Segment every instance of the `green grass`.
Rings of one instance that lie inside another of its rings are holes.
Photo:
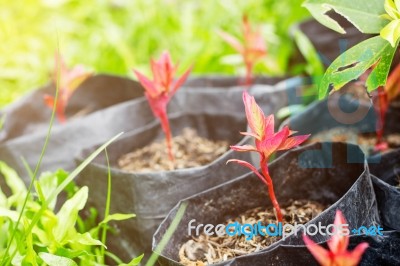
[[[227,64],[234,50],[215,33],[218,28],[237,35],[240,31],[241,15],[246,12],[253,24],[261,24],[269,50],[269,57],[257,66],[256,72],[277,75],[288,72],[288,58],[294,47],[288,32],[290,25],[309,16],[307,10],[301,7],[302,0],[250,0],[246,1],[238,0],[225,1],[203,0],[117,0],[111,1],[104,0],[84,1],[72,0],[12,1],[0,0],[0,89],[0,106],[10,103],[23,93],[48,83],[53,66],[53,58],[58,36],[61,52],[69,65],[83,64],[97,72],[108,73],[132,77],[131,68],[137,68],[147,73],[149,57],[157,57],[165,49],[170,50],[174,61],[180,61],[182,68],[194,63],[194,74],[218,73],[231,74],[243,71],[237,65]]]

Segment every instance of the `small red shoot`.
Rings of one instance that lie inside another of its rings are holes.
[[[247,91],[243,91],[243,98],[247,120],[250,128],[251,132],[241,132],[241,134],[251,136],[255,138],[255,147],[251,145],[235,146],[231,146],[231,149],[240,152],[247,152],[251,151],[258,152],[260,156],[260,162],[261,174],[256,168],[256,167],[245,161],[234,159],[227,161],[230,162],[235,162],[252,170],[268,188],[269,196],[276,212],[278,222],[283,222],[283,216],[274,192],[273,183],[268,168],[268,164],[270,157],[277,151],[288,150],[304,142],[310,135],[290,136],[296,132],[291,131],[286,125],[281,131],[274,133],[274,116],[270,115],[266,117],[261,109],[255,101],[254,97],[250,96]]]
[[[386,115],[390,102],[396,98],[400,93],[400,64],[396,66],[396,67],[389,76],[385,87],[379,87],[376,94],[373,95],[373,99],[375,111],[378,116],[377,124],[376,125],[377,141],[375,145],[375,151],[384,151],[388,149],[388,144],[383,140],[384,130]]]
[[[60,54],[56,53],[55,58],[55,70],[53,76],[53,82],[56,86],[57,82],[59,86],[59,93],[57,101],[56,112],[57,117],[60,123],[65,123],[66,121],[65,111],[69,100],[72,95],[75,91],[86,79],[92,75],[92,73],[85,70],[83,66],[79,65],[71,69],[68,69],[65,62]],[[55,97],[47,94],[44,97],[44,101],[47,106],[52,109],[54,106]],[[59,83],[57,81],[59,75]]]
[[[347,248],[349,244],[349,235],[343,235],[343,236],[339,233],[333,235],[331,239],[329,239],[327,243],[330,250],[327,250],[314,242],[306,235],[303,235],[303,241],[305,242],[306,246],[311,253],[321,266],[354,266],[358,264],[363,254],[368,247],[368,243],[361,243],[355,247],[355,249],[351,251],[348,251]],[[341,211],[337,210],[334,223],[335,227],[336,228],[347,223]]]
[[[253,30],[250,24],[246,15],[244,15],[242,20],[242,24],[243,44],[235,37],[223,31],[219,31],[220,36],[238,52],[242,55],[243,59],[246,69],[246,78],[245,83],[248,87],[252,84],[253,74],[252,75],[254,65],[263,57],[267,54],[266,46],[262,35],[260,29]]]
[[[134,70],[134,73],[145,90],[145,95],[153,112],[154,116],[160,119],[161,125],[163,130],[166,135],[166,139],[169,159],[174,162],[174,157],[172,151],[172,136],[167,115],[167,106],[172,97],[185,81],[191,71],[191,67],[185,71],[183,75],[176,79],[174,78],[179,64],[173,65],[169,52],[165,50],[158,61],[151,60],[151,68],[153,75],[153,80],[151,80],[138,71]]]

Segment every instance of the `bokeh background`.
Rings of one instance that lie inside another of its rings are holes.
[[[68,0],[48,0],[14,1],[0,0],[0,106],[6,105],[29,90],[36,88],[49,82],[54,63],[53,57],[58,45],[61,53],[68,65],[82,64],[93,71],[132,77],[132,68],[139,69],[147,73],[149,58],[158,56],[165,49],[170,50],[174,60],[179,62],[182,68],[194,64],[193,74],[241,74],[243,70],[240,66],[240,60],[233,49],[216,33],[219,28],[240,37],[242,15],[246,13],[253,25],[259,25],[264,35],[269,51],[268,57],[256,66],[256,73],[277,76],[299,71],[291,67],[289,59],[295,48],[290,36],[290,26],[309,17],[308,11],[301,7],[302,0],[200,0],[94,0],[90,1]]]

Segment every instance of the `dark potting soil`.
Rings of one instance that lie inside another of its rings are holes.
[[[319,132],[310,138],[304,145],[323,141],[346,142],[359,145],[366,155],[371,155],[374,153],[374,146],[377,140],[375,133],[364,133],[360,134],[357,130],[341,127],[336,127],[331,129]],[[389,144],[389,148],[387,151],[400,147],[400,134],[389,134],[384,136],[384,140]]]
[[[337,91],[332,91],[331,94],[347,95],[346,94],[353,96],[351,97],[353,98],[366,103],[370,103],[371,99],[370,95],[367,91],[367,90],[362,81],[357,81],[345,85],[344,87]]]
[[[192,266],[197,266],[213,264],[239,256],[249,254],[263,249],[282,238],[274,236],[270,236],[266,237],[258,235],[247,241],[245,235],[237,236],[239,235],[231,236],[225,234],[222,236],[201,234],[189,240],[180,247],[179,253],[180,263]],[[306,200],[292,200],[281,207],[284,218],[284,223],[295,224],[305,224],[322,212],[326,207],[317,202]],[[264,227],[268,224],[275,224],[276,220],[273,208],[258,207],[247,211],[241,215],[233,219],[226,221],[225,225],[236,222],[240,224],[257,224],[259,221]]]
[[[168,155],[165,140],[156,141],[140,149],[131,152],[124,155],[118,160],[118,164],[121,169],[132,172],[149,172],[164,171],[202,166],[212,162],[228,150],[229,146],[228,142],[220,140],[216,141],[210,140],[199,136],[195,130],[189,128],[185,128],[180,135],[173,137],[173,155],[175,156],[175,160],[173,163],[168,159]]]

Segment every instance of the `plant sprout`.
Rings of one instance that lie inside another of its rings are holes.
[[[238,52],[242,57],[245,65],[246,71],[246,76],[245,83],[248,87],[252,84],[253,74],[252,74],[254,66],[259,60],[267,54],[267,51],[263,37],[259,29],[254,31],[251,26],[246,15],[244,14],[242,24],[243,44],[235,37],[223,31],[219,32],[220,36]]]
[[[59,94],[56,100],[54,96],[48,95],[49,94],[44,95],[44,101],[46,105],[50,108],[54,108],[54,102],[57,101],[56,106],[56,113],[59,123],[66,123],[66,117],[65,113],[68,102],[72,95],[76,90],[86,79],[92,75],[92,73],[86,71],[83,66],[79,65],[71,69],[68,69],[62,56],[58,53],[56,53],[55,58],[55,70],[53,76],[54,80],[54,84],[57,84],[58,77],[58,73],[59,73]],[[58,72],[58,66],[60,67],[60,73]]]
[[[288,150],[304,142],[310,135],[290,136],[297,132],[291,131],[286,125],[281,131],[274,133],[274,116],[270,115],[266,117],[261,109],[255,101],[254,97],[249,95],[247,91],[243,91],[243,99],[247,119],[251,132],[241,132],[242,135],[254,137],[255,141],[255,147],[251,145],[235,146],[231,146],[231,149],[240,152],[258,152],[260,156],[260,161],[261,173],[251,164],[245,161],[234,159],[229,160],[228,162],[235,162],[252,170],[268,188],[269,196],[276,212],[277,219],[279,222],[283,222],[283,218],[282,213],[275,195],[272,179],[269,173],[268,164],[270,157],[277,151]]]
[[[378,88],[377,93],[373,94],[374,103],[374,107],[378,117],[376,128],[377,138],[377,142],[375,145],[375,151],[383,151],[388,149],[388,145],[383,139],[384,130],[386,115],[390,102],[394,100],[400,93],[400,82],[399,84],[400,76],[400,63],[390,74],[387,81],[386,86]]]
[[[175,80],[174,78],[178,65],[173,65],[169,52],[165,50],[158,61],[151,60],[151,68],[153,75],[153,80],[151,80],[138,71],[134,70],[134,72],[142,86],[144,87],[146,97],[154,115],[156,117],[160,120],[162,128],[166,136],[166,140],[169,158],[173,162],[174,158],[172,151],[172,137],[167,112],[167,106],[172,97],[186,80],[191,70],[191,67],[184,72],[184,74]]]
[[[349,236],[336,233],[327,242],[329,250],[327,250],[312,241],[307,235],[303,235],[303,239],[308,249],[312,254],[319,264],[323,266],[354,266],[358,264],[363,254],[368,247],[368,243],[359,243],[354,250],[350,251],[346,250],[349,244]],[[335,228],[339,228],[347,223],[341,211],[337,209],[334,224]]]

